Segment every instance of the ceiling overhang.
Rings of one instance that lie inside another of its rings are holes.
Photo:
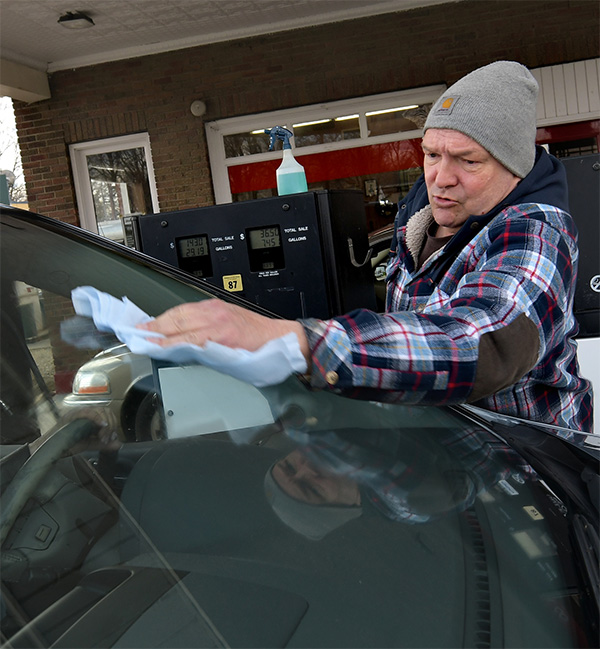
[[[275,0],[265,3],[259,0],[129,0],[125,3],[121,0],[88,1],[84,13],[93,19],[94,26],[84,30],[67,30],[57,21],[67,9],[81,8],[67,5],[63,0],[1,0],[0,5],[0,93],[29,103],[51,97],[45,73],[50,73],[210,44],[353,19],[403,11],[461,0],[326,0]]]
[[[13,62],[0,59],[0,96],[7,96],[20,101],[31,103],[47,99],[51,97],[47,74],[38,70]]]

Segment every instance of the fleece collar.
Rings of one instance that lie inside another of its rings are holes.
[[[418,265],[418,259],[427,235],[427,231],[434,220],[431,205],[427,205],[411,216],[406,225],[405,236],[405,243],[414,261],[415,269]]]

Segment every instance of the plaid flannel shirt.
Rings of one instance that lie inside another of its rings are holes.
[[[397,229],[397,250],[392,252],[388,266],[388,295],[385,315],[361,309],[327,321],[312,319],[303,320],[312,354],[311,385],[359,398],[423,405],[443,405],[469,402],[475,383],[481,335],[506,327],[523,314],[532,321],[539,331],[539,351],[536,365],[512,385],[476,402],[484,408],[510,415],[584,431],[592,430],[592,396],[590,383],[579,376],[574,337],[578,330],[573,308],[578,253],[576,227],[567,212],[553,206],[532,202],[501,207],[485,221],[472,217],[455,238],[417,269],[405,240],[406,224]]]

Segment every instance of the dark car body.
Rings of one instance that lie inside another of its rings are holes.
[[[139,392],[158,396],[164,429],[160,439],[140,442],[123,440],[105,407],[65,408],[58,389],[61,373],[75,372],[97,354],[99,349],[74,349],[61,338],[61,324],[74,318],[70,291],[83,284],[129,299],[153,316],[178,303],[212,297],[235,299],[144,255],[43,216],[2,208],[1,230],[2,296],[2,444],[0,450],[1,631],[5,647],[597,647],[600,590],[598,572],[599,451],[596,436],[504,417],[472,407],[415,407],[356,400],[310,389],[299,375],[261,389],[205,367],[144,360],[153,370]],[[38,300],[34,309],[22,309],[24,292]],[[96,331],[99,345],[113,347],[111,337]]]

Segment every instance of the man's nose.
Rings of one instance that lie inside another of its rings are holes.
[[[296,465],[296,470],[294,476],[295,479],[300,479],[313,478],[319,474],[315,469],[309,462],[303,462]]]
[[[456,185],[458,181],[455,164],[454,161],[442,158],[436,166],[436,173],[435,182],[438,187],[447,187]]]

